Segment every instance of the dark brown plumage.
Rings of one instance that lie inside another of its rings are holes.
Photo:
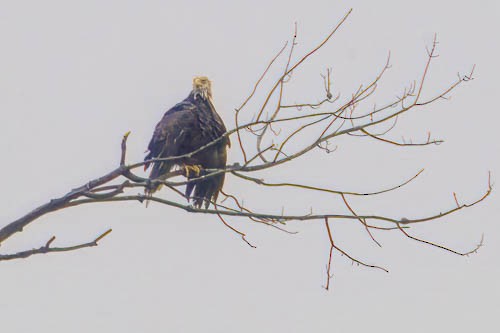
[[[216,111],[212,101],[211,82],[205,77],[194,77],[193,82],[193,89],[187,98],[166,112],[156,127],[148,147],[149,152],[144,159],[163,158],[183,155],[192,152],[209,143],[219,138],[226,132],[226,128],[222,120]],[[220,169],[226,167],[227,153],[227,148],[230,144],[229,138],[225,137],[213,145],[188,158],[172,161],[154,162],[149,179],[160,179],[177,165],[182,167],[199,166],[204,169]],[[194,190],[192,200],[195,207],[201,207],[203,203],[207,209],[211,201],[215,201],[224,183],[224,173],[206,179],[188,183],[186,187],[186,197],[189,199]],[[160,186],[147,189],[146,193],[150,195],[158,190]],[[195,178],[199,175],[190,173],[190,178]],[[150,163],[145,165],[146,170]]]

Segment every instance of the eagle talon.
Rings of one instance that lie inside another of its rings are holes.
[[[184,165],[185,176],[188,178],[193,178],[200,177],[202,169],[201,165]],[[191,174],[192,171],[193,177]]]

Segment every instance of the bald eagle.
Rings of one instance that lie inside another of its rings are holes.
[[[227,154],[227,147],[231,145],[228,137],[220,138],[226,131],[226,127],[215,109],[212,98],[211,81],[206,77],[194,77],[193,82],[193,88],[188,97],[166,112],[156,127],[148,147],[148,152],[145,161],[155,158],[163,158],[183,155],[195,151],[201,147],[215,140],[220,139],[217,143],[197,153],[191,157],[170,161],[154,162],[149,176],[150,180],[161,179],[176,166],[185,168],[188,178],[195,178],[200,176],[200,169],[221,169],[226,166]],[[211,201],[215,202],[223,185],[225,174],[222,173],[205,179],[191,182],[186,185],[185,195],[189,199],[194,189],[192,200],[195,207],[200,208],[203,204],[207,209]],[[159,189],[160,185],[150,185],[145,194],[150,195]],[[147,162],[145,169],[150,166]]]

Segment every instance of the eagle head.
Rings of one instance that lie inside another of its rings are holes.
[[[193,91],[195,98],[199,96],[200,97],[205,100],[208,100],[212,98],[212,95],[211,82],[207,77],[203,76],[193,77]]]

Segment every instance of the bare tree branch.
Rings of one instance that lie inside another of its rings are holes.
[[[237,219],[266,225],[290,234],[296,233],[285,229],[289,221],[324,221],[330,244],[325,288],[329,290],[333,267],[332,262],[335,251],[351,260],[355,264],[386,271],[383,267],[369,264],[357,259],[341,248],[334,242],[329,222],[336,220],[359,222],[374,243],[381,246],[371,231],[398,231],[406,238],[462,256],[477,252],[483,241],[469,252],[460,252],[438,244],[412,236],[407,230],[421,223],[435,221],[481,203],[491,194],[493,187],[489,173],[486,190],[479,198],[462,204],[453,192],[454,206],[429,215],[411,218],[386,216],[378,213],[360,214],[350,203],[352,196],[363,198],[396,191],[413,181],[422,173],[423,169],[406,180],[371,191],[358,191],[335,189],[328,185],[316,186],[308,184],[309,171],[302,171],[297,180],[286,182],[277,181],[284,164],[292,162],[315,151],[332,152],[339,144],[339,137],[353,139],[366,138],[400,147],[422,147],[441,144],[443,140],[433,140],[429,132],[426,141],[417,143],[388,139],[386,135],[398,126],[398,119],[408,113],[439,101],[446,101],[450,93],[459,86],[472,80],[475,67],[466,75],[460,75],[430,97],[424,97],[424,91],[432,63],[437,56],[437,35],[433,40],[419,80],[410,80],[410,84],[386,101],[367,105],[376,97],[384,75],[390,67],[390,52],[385,62],[371,80],[346,94],[332,93],[332,68],[327,66],[326,74],[321,74],[323,89],[314,100],[301,95],[292,97],[302,103],[287,102],[287,82],[298,79],[292,75],[300,68],[331,39],[351,14],[351,9],[320,43],[295,61],[294,54],[297,50],[297,25],[291,39],[275,54],[257,80],[251,91],[234,113],[234,127],[219,138],[187,154],[126,164],[128,131],[122,138],[118,167],[57,198],[53,199],[21,217],[4,225],[0,230],[0,246],[44,215],[63,209],[87,204],[148,201],[194,213],[217,216],[222,223],[251,247],[256,247],[247,240],[247,235],[232,225]],[[339,207],[331,206],[323,213],[313,213],[313,207],[296,207],[301,213],[285,213],[288,207],[276,207],[270,212],[244,205],[241,193],[223,194],[225,198],[222,203],[210,202],[214,209],[202,209],[191,206],[187,201],[182,186],[223,174],[237,178],[248,186],[254,186],[262,189],[319,193],[340,196]],[[136,172],[146,164],[168,161],[174,162],[189,158],[232,136],[238,141],[241,159],[220,169],[203,169],[197,178],[188,178],[184,169],[174,170],[161,179],[147,179]],[[111,228],[90,242],[66,247],[51,247],[54,237],[41,247],[12,254],[0,254],[0,261],[31,257],[35,254],[72,251],[97,245],[100,240],[111,232]],[[172,193],[175,198],[171,199],[155,196],[147,196],[133,191],[142,191],[152,185],[164,185],[164,192]],[[253,114],[248,112],[250,100],[256,101],[256,95],[263,99]],[[278,77],[271,77],[270,69],[283,59],[283,67],[279,69]],[[267,80],[271,88],[267,90],[262,88]],[[338,214],[339,209],[348,210],[347,214]],[[266,170],[265,181],[260,173]],[[242,122],[244,116],[253,120]]]
[[[88,247],[98,246],[98,242],[112,232],[112,229],[109,229],[97,237],[92,241],[72,246],[64,247],[50,247],[51,243],[57,238],[53,236],[49,239],[45,245],[35,249],[23,251],[17,253],[11,254],[0,254],[0,261],[3,260],[24,259],[36,254],[44,254],[54,252],[65,252],[77,250]]]

